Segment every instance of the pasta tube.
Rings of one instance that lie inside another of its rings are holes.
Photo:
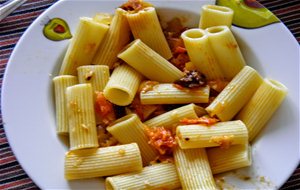
[[[78,83],[77,78],[77,77],[69,75],[62,75],[60,76],[54,77],[53,80],[55,95],[56,115],[56,124],[57,126],[56,131],[58,134],[67,135],[69,134],[68,114],[67,109],[66,96],[65,92],[67,87],[74,85]]]
[[[107,176],[120,174],[129,172],[140,171],[142,170],[142,162],[139,149],[136,143],[121,145],[102,148],[90,149],[86,149],[66,152],[68,153],[65,156],[65,178],[68,180],[88,178]]]
[[[140,120],[136,114],[129,114],[119,119],[114,122],[108,127],[107,126],[107,131],[113,135],[113,137],[117,139],[120,143],[124,144],[129,143],[133,143],[133,142],[137,143],[140,149],[144,165],[147,165],[152,161],[158,156],[158,154],[154,148],[150,145],[148,143],[148,138],[145,133],[144,130],[144,125]]]
[[[168,60],[172,57],[172,54],[169,46],[163,32],[154,7],[147,7],[135,13],[131,13],[127,14],[127,19],[134,37],[135,39],[139,39],[144,42],[144,43],[163,57]]]
[[[141,103],[144,104],[177,104],[196,103],[208,103],[209,99],[209,93],[210,91],[209,86],[202,87],[195,89],[180,89],[176,88],[173,84],[166,83],[164,84],[159,84],[155,85],[152,89],[145,92],[141,92],[140,95]]]
[[[66,92],[67,107],[69,119],[70,141],[70,150],[73,150],[85,148],[91,148],[98,147],[97,133],[96,126],[94,109],[93,96],[92,88],[90,84],[79,84],[73,86],[67,87]]]
[[[246,125],[248,129],[249,133],[249,141],[252,141],[268,121],[281,104],[285,97],[287,93],[287,88],[281,83],[275,80],[269,79],[264,79],[263,83],[260,86],[247,104],[242,109],[236,118],[242,120]]]
[[[246,65],[223,90],[213,101],[205,110],[212,116],[216,115],[221,121],[228,121],[232,119],[238,112],[250,99],[261,84],[263,80],[256,70]]]
[[[85,17],[81,17],[80,22],[74,35],[70,42],[61,67],[59,75],[77,75],[77,67],[85,65],[91,64],[93,57],[96,53],[97,49],[108,30],[108,25],[96,22],[91,18]]]
[[[109,67],[105,65],[85,65],[87,66],[82,66],[77,68],[78,73],[78,77],[79,83],[90,83],[92,86],[94,92],[97,91],[101,92],[104,88],[106,85],[108,81],[110,76]]]
[[[207,156],[205,149],[192,149],[184,150],[179,147],[177,147],[174,151],[174,158],[176,167],[182,187],[182,189],[191,189],[204,190],[217,189],[211,170],[209,164]]]
[[[251,149],[250,145],[247,143],[246,144],[238,145],[231,146],[230,148],[226,149],[218,148],[220,147],[210,148],[206,149],[207,154],[210,166],[211,169],[213,174],[217,174],[228,171],[244,167],[249,166],[252,164],[252,160]]]
[[[190,59],[193,64],[197,69],[198,70],[205,75],[208,80],[224,79],[224,76],[212,49],[208,39],[209,39],[206,31],[201,29],[189,29],[182,33],[181,36],[184,42],[184,44]]]
[[[230,29],[226,26],[213,26],[215,27],[210,27],[205,30],[208,32],[209,37],[209,41],[220,66],[224,75],[227,80],[231,80],[246,64],[237,42],[236,42],[235,38]]]
[[[134,172],[117,176],[110,177],[106,178],[105,185],[107,190],[115,190],[119,189],[134,190],[140,190],[169,189],[171,190],[180,188],[181,186],[176,170],[174,163],[161,163],[145,167],[141,172]]]
[[[149,127],[158,127],[162,126],[166,128],[171,129],[179,124],[181,119],[187,118],[192,119],[194,119],[206,114],[206,111],[201,107],[194,104],[189,104],[172,110],[163,114],[162,114],[144,122],[145,125]]]
[[[126,16],[127,12],[120,8],[117,8],[108,32],[103,41],[100,45],[94,57],[92,62],[93,64],[104,65],[108,65],[110,69],[112,69],[114,64],[117,62],[117,56],[118,54],[130,40],[130,34],[131,34],[128,22]]]
[[[181,78],[185,74],[178,69],[173,65],[150,48],[139,39],[137,39],[130,43],[118,56],[119,58],[123,60],[134,68],[149,79],[155,81],[162,82],[171,83]]]
[[[231,8],[223,6],[215,5],[204,5],[203,7],[202,5],[201,18],[200,16],[199,28],[205,29],[209,27],[216,26],[225,25],[231,28],[234,12]]]
[[[77,68],[78,74],[79,83],[89,83],[92,85],[92,89],[94,94],[94,102],[95,106],[99,106],[97,104],[97,97],[99,92],[103,92],[103,90],[105,87],[109,79],[110,75],[109,67],[105,65],[86,65]],[[103,124],[103,118],[101,118],[97,112],[96,110],[95,113],[96,124]],[[112,114],[110,118],[114,119],[114,116],[113,118]]]
[[[137,91],[142,80],[142,75],[126,64],[121,65],[116,68],[115,68],[103,92],[106,99],[115,104],[121,106],[125,106],[130,104],[133,100]]]
[[[219,146],[223,148],[229,148],[231,145],[248,143],[248,132],[246,127],[244,123],[239,120],[234,121],[220,122],[209,126],[200,124],[196,125],[182,125],[178,126],[176,130],[176,134],[178,138],[178,141],[180,148],[184,149],[199,148]]]

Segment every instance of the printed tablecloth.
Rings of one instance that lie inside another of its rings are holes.
[[[5,71],[6,65],[14,47],[24,32],[35,19],[50,6],[56,2],[55,0],[29,0],[16,10],[9,16],[0,22],[0,84],[2,85],[3,76]],[[26,174],[16,159],[8,143],[2,123],[2,118],[0,114],[0,189],[39,189],[30,178]],[[300,42],[300,0],[259,0],[259,2],[265,6],[275,14],[290,30],[294,35],[298,42]],[[299,165],[287,182],[281,187],[282,190],[293,189],[300,189],[300,165]],[[0,5],[7,1],[0,0]]]

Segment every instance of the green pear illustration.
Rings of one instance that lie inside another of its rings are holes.
[[[228,7],[234,10],[233,24],[237,26],[243,27],[246,28],[256,28],[264,26],[272,23],[279,22],[279,19],[270,11],[255,0],[217,0],[216,3],[217,5],[224,6]]]
[[[72,37],[68,24],[63,19],[59,18],[51,18],[45,25],[43,29],[43,33],[45,37],[51,40],[55,41],[59,41],[67,39],[69,39]]]

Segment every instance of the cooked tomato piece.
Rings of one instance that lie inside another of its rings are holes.
[[[104,124],[108,124],[112,121],[115,120],[115,115],[113,107],[113,104],[107,100],[104,96],[102,92],[96,92],[95,110],[98,115],[102,120]]]
[[[168,155],[172,153],[172,148],[177,145],[175,138],[170,130],[166,129],[163,127],[152,127],[154,128],[145,127],[146,135],[148,136],[149,140],[149,142],[148,143],[156,149],[157,149],[160,154],[163,155]]]

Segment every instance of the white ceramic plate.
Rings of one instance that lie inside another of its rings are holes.
[[[120,1],[68,1],[60,1],[43,13],[27,30],[17,45],[9,61],[3,82],[2,99],[2,110],[5,130],[10,144],[18,160],[31,179],[42,189],[99,189],[104,188],[102,180],[97,179],[73,181],[69,182],[64,179],[64,155],[67,149],[64,143],[55,133],[55,115],[52,84],[52,78],[56,75],[69,41],[50,41],[43,36],[42,30],[47,19],[56,17],[63,18],[69,25],[73,34],[80,16],[92,16],[98,12],[106,12],[113,13],[114,9],[120,5]],[[234,172],[227,173],[223,179],[218,181],[223,183],[223,187],[272,189],[280,187],[294,171],[299,161],[299,49],[299,45],[285,26],[281,23],[276,23],[264,27],[251,30],[233,27],[234,32],[248,64],[256,69],[265,77],[277,79],[288,87],[289,93],[279,110],[275,114],[261,134],[256,140],[253,146],[253,166]],[[199,19],[198,15],[201,5],[209,3],[214,5],[215,1],[202,1],[153,1],[154,5],[159,8],[162,20],[168,20],[175,15],[186,19],[188,26],[196,25]]]

